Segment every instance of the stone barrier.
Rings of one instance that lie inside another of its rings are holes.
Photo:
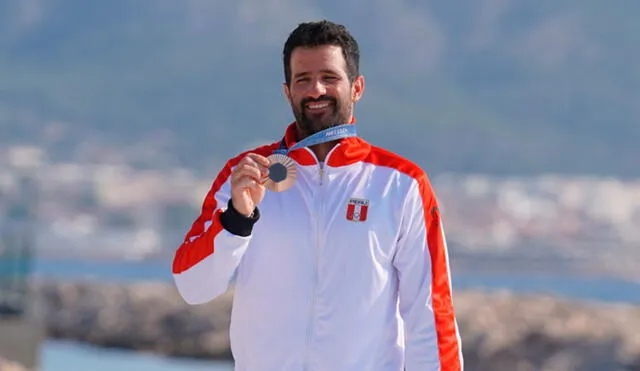
[[[640,307],[622,304],[571,301],[552,297],[495,292],[491,293],[457,290],[455,294],[455,303],[464,349],[466,371],[518,371],[522,370],[551,371],[579,370],[592,371],[640,370]],[[231,359],[229,348],[228,331],[233,292],[229,291],[216,300],[202,306],[189,306],[183,302],[172,285],[163,283],[137,283],[125,285],[110,283],[80,282],[42,282],[34,286],[49,337],[70,339],[102,346],[153,352],[169,356],[214,359]]]

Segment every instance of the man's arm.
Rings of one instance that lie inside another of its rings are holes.
[[[406,371],[461,371],[463,367],[461,344],[453,307],[447,246],[437,201],[427,177],[423,174],[414,183],[404,205],[402,228],[394,263],[399,275],[399,296],[400,312],[404,322]]]
[[[257,208],[251,217],[247,217],[237,212],[233,207],[230,194],[230,178],[232,167],[238,162],[238,157],[227,163],[217,176],[203,203],[201,214],[192,225],[183,242],[176,252],[173,260],[172,271],[175,284],[180,294],[187,303],[195,305],[205,303],[215,298],[227,290],[232,276],[249,244],[253,225],[259,218],[259,212]]]

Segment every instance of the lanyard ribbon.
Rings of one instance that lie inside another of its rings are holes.
[[[279,148],[274,151],[274,153],[286,155],[290,151],[305,147],[309,147],[315,145],[340,139],[349,137],[353,137],[357,135],[356,124],[344,124],[325,129],[303,139],[295,144],[291,148],[287,149],[283,138],[283,140]]]

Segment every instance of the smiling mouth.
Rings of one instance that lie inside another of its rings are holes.
[[[305,105],[305,108],[310,111],[321,111],[326,109],[331,106],[332,102],[315,102],[313,103],[309,103]]]

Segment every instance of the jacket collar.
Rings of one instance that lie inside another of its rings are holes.
[[[371,149],[371,145],[361,138],[357,136],[356,137],[342,138],[329,154],[326,159],[326,166],[337,167],[349,165],[364,160],[369,154]],[[309,148],[301,148],[289,152],[289,156],[301,165],[305,166],[318,164],[318,160]],[[288,124],[282,142],[288,149],[297,143],[297,127],[295,122]],[[355,124],[356,121],[354,117],[350,124]]]

